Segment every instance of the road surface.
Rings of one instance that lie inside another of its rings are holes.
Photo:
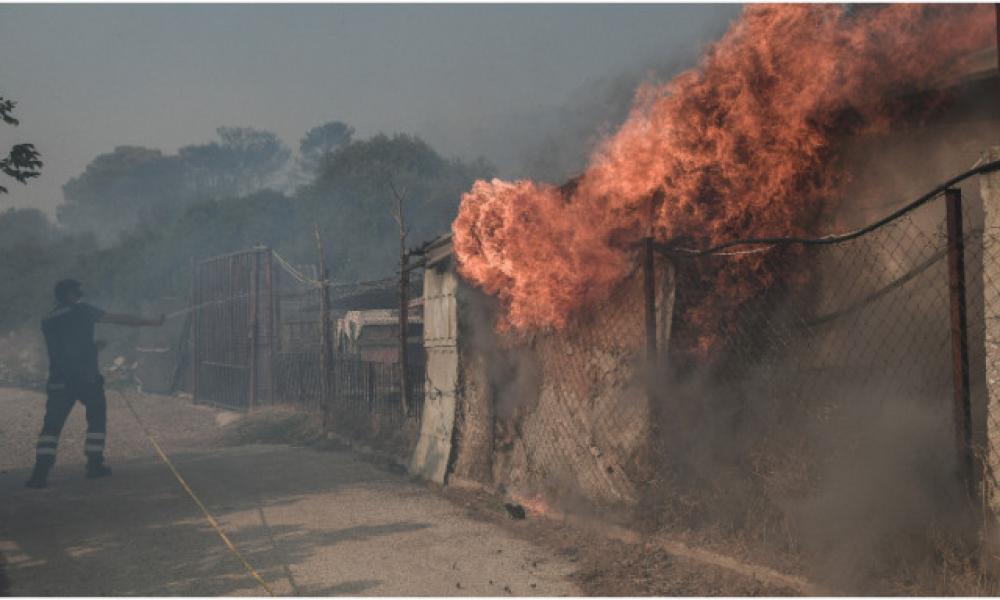
[[[469,517],[463,509],[423,485],[347,452],[278,445],[223,446],[218,442],[220,425],[227,415],[180,398],[131,395],[131,399],[176,465],[246,558],[278,595],[478,596],[582,594],[571,579],[574,563],[490,522]],[[109,394],[109,460],[115,475],[102,481],[83,478],[83,409],[78,405],[66,426],[58,462],[47,490],[24,489],[33,459],[33,443],[45,404],[42,394],[0,388],[0,551],[6,556],[11,596],[169,595],[261,595],[265,593],[221,540],[154,452],[117,394]]]

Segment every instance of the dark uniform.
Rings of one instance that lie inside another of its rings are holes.
[[[54,464],[60,435],[65,421],[77,400],[86,406],[87,433],[84,450],[88,460],[88,475],[96,476],[102,469],[106,434],[106,400],[103,387],[104,381],[98,366],[98,351],[94,338],[95,323],[104,315],[103,310],[78,302],[56,308],[42,323],[42,330],[45,338],[49,360],[46,412],[36,448],[36,472],[40,469],[46,472]]]

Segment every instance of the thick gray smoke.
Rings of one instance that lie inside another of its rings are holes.
[[[468,156],[484,156],[497,167],[499,177],[510,179],[526,178],[558,185],[583,171],[596,145],[606,136],[617,130],[627,117],[636,90],[641,83],[667,81],[682,70],[693,67],[701,51],[699,44],[693,44],[665,59],[641,61],[616,73],[589,81],[579,87],[563,105],[451,120],[447,123],[429,123],[424,129],[429,139],[456,154]],[[719,19],[718,30],[706,33],[705,42],[719,36],[727,25],[727,20]]]
[[[520,406],[530,407],[537,401],[541,380],[540,366],[529,344],[515,344],[512,337],[504,343],[496,331],[497,300],[476,290],[465,288],[459,307],[459,322],[463,324],[461,338],[465,355],[482,361],[481,366],[487,388],[486,398],[490,400],[495,418],[499,420],[510,420]]]
[[[734,350],[713,364],[660,380],[664,435],[660,448],[664,483],[657,495],[663,525],[729,541],[740,540],[789,569],[801,570],[835,590],[856,593],[895,593],[941,579],[942,556],[950,552],[966,556],[975,538],[975,501],[967,498],[959,482],[952,404],[952,373],[943,204],[939,201],[854,242],[812,249],[805,257],[814,276],[809,289],[793,289],[761,303],[731,340]],[[952,100],[944,115],[885,137],[860,138],[844,146],[839,167],[844,174],[841,200],[819,234],[838,233],[873,222],[973,165],[985,149],[1000,142],[1000,115],[987,94],[976,93]],[[993,284],[982,273],[991,259],[980,239],[983,220],[976,178],[962,184],[965,213],[974,442],[981,445],[985,432],[983,307]],[[806,331],[801,325],[821,315],[841,315]]]

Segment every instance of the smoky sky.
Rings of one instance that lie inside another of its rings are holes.
[[[732,5],[47,5],[0,5],[0,95],[16,100],[21,127],[0,127],[0,146],[33,141],[46,160],[42,177],[25,187],[11,181],[9,195],[0,197],[0,208],[34,206],[51,212],[62,200],[61,185],[84,169],[90,159],[119,145],[140,145],[174,152],[180,146],[212,140],[217,126],[248,126],[276,132],[293,150],[306,129],[334,119],[354,125],[358,136],[399,132],[422,135],[445,156],[503,161],[502,133],[484,137],[476,126],[500,115],[524,115],[573,102],[592,82],[641,65],[663,63],[676,54],[692,64],[701,49],[716,38],[740,9]],[[507,165],[500,164],[502,174],[515,175]]]

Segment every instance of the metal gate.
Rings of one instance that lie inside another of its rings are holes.
[[[272,254],[269,248],[258,247],[251,250],[218,256],[196,262],[193,266],[192,304],[197,310],[193,310],[193,393],[195,402],[215,405],[234,410],[244,411],[270,402],[272,394],[272,346],[274,326],[273,289],[271,284]]]

